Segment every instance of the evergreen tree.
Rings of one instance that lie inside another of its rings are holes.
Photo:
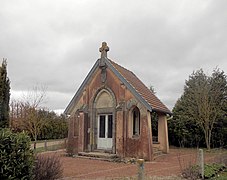
[[[181,97],[177,102],[173,110],[173,114],[174,116],[173,120],[169,122],[170,134],[176,138],[172,140],[181,144],[183,143],[188,145],[195,146],[194,142],[198,145],[205,141],[206,147],[210,150],[211,144],[218,146],[225,146],[226,138],[226,128],[221,126],[226,125],[226,121],[227,85],[227,81],[226,76],[223,71],[216,69],[213,72],[211,76],[207,76],[201,69],[192,74],[186,82],[183,95]],[[220,142],[214,142],[218,140],[218,136]]]
[[[6,59],[3,59],[2,66],[0,68],[0,127],[8,127],[9,125],[9,109],[10,89],[10,82],[8,77],[7,76],[7,64]]]

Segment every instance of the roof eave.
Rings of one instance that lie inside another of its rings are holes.
[[[167,111],[158,109],[153,109],[153,111],[160,113],[168,114],[168,115],[172,116],[173,113],[171,111]]]

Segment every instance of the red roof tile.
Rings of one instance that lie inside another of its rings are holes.
[[[111,60],[109,60],[109,61],[112,65],[125,79],[137,92],[151,107],[154,111],[164,112],[167,113],[171,113],[171,111],[157,98],[153,92],[149,90],[137,76],[132,72],[119,65]]]

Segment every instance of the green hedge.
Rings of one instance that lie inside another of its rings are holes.
[[[34,158],[33,153],[30,149],[30,137],[25,134],[24,132],[20,133],[13,133],[8,129],[0,129],[0,179],[32,179],[32,173],[34,162]]]

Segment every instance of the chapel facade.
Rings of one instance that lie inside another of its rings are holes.
[[[67,107],[64,113],[70,117],[69,125],[68,144],[67,152],[73,154],[77,154],[80,152],[90,152],[101,151],[111,153],[123,158],[128,157],[142,158],[146,160],[153,160],[155,150],[158,149],[165,153],[169,152],[168,134],[167,119],[167,115],[171,115],[170,110],[156,97],[154,93],[150,91],[134,73],[121,66],[108,58],[107,55],[109,48],[104,41],[100,49],[101,57],[97,60]],[[155,143],[153,140],[154,138],[152,134],[152,112],[156,112],[158,115],[158,137]]]

